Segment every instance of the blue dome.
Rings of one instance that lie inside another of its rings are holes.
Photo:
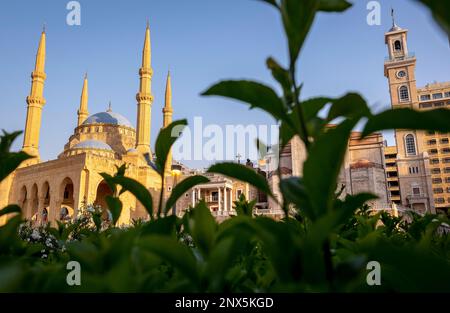
[[[107,144],[101,141],[97,140],[87,140],[80,142],[71,148],[76,149],[87,149],[85,148],[108,150],[112,150],[112,148]]]
[[[96,124],[102,123],[103,124],[111,124],[124,126],[128,127],[133,128],[133,126],[128,119],[123,116],[120,114],[110,111],[106,111],[108,112],[100,112],[90,116],[82,123],[83,125]]]

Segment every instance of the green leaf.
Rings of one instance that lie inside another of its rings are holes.
[[[294,99],[294,95],[292,91],[292,86],[290,78],[289,72],[286,68],[285,70],[281,65],[280,66],[276,60],[270,57],[271,58],[268,58],[266,62],[267,66],[271,71],[273,78],[278,81],[281,86],[283,90],[286,103],[288,104],[292,103]]]
[[[357,119],[349,119],[334,128],[328,130],[320,136],[319,136],[310,149],[308,157],[304,164],[304,176],[303,178],[305,187],[310,198],[310,202],[317,215],[315,216],[320,216],[331,209],[338,176],[342,165],[347,148],[348,142],[352,129],[357,124]]]
[[[301,102],[300,105],[302,106],[305,117],[305,119],[307,122],[311,119],[315,117],[316,117],[320,110],[322,110],[325,106],[327,104],[333,101],[335,99],[323,97],[318,97],[316,98],[312,98]]]
[[[211,166],[208,170],[208,172],[222,174],[229,177],[234,178],[243,182],[246,182],[252,185],[261,191],[273,197],[272,191],[271,191],[266,179],[255,171],[241,164],[229,162],[219,163]]]
[[[156,160],[156,164],[159,174],[163,177],[168,154],[173,144],[177,140],[185,126],[187,125],[187,120],[183,119],[183,120],[174,121],[174,122],[164,128],[162,128],[157,138],[155,148]]]
[[[300,1],[296,0],[283,0],[281,3],[281,11],[283,24],[288,41],[291,64],[295,63],[305,39],[313,22],[317,10],[319,6],[319,2],[316,0],[304,0]]]
[[[18,152],[10,152],[11,147],[14,141],[22,132],[20,131],[15,132],[11,133],[8,133],[3,130],[3,134],[0,137],[0,182],[4,179],[11,173],[24,161],[33,157],[22,151]]]
[[[119,184],[122,188],[121,193],[128,191],[133,194],[146,209],[152,220],[153,218],[153,204],[152,197],[149,191],[140,183],[133,179],[127,177],[121,176],[115,176],[113,177],[105,173],[99,174],[103,177],[108,184]]]
[[[350,93],[342,97],[334,100],[329,112],[327,120],[331,121],[338,117],[358,118],[365,117],[369,117],[371,114],[370,110],[366,102],[359,94],[354,93]]]
[[[168,199],[165,206],[164,213],[167,213],[170,209],[183,194],[190,189],[196,185],[201,184],[208,182],[209,182],[209,179],[204,176],[198,175],[194,175],[196,176],[191,176],[184,179],[175,186],[172,191],[169,198]]]
[[[186,277],[190,279],[194,283],[198,283],[199,278],[196,260],[191,250],[185,245],[170,237],[158,235],[153,235],[149,236],[145,236],[140,240],[139,245],[146,250],[151,252],[167,262],[182,273]]]
[[[204,201],[200,201],[193,210],[191,215],[188,221],[189,225],[188,229],[196,245],[203,254],[204,256],[208,256],[211,251],[213,247],[216,235],[217,224],[209,209],[206,205]]]
[[[243,80],[235,81],[222,81],[212,86],[207,90],[202,93],[202,95],[207,96],[213,95],[220,96],[242,101],[246,103],[250,104],[250,109],[257,108],[264,110],[278,120],[282,120],[286,119],[287,114],[283,103],[274,90],[269,87],[257,82]]]
[[[258,0],[266,3],[267,3],[274,6],[274,7],[279,8],[279,6],[277,2],[275,1],[277,0]]]
[[[362,206],[368,201],[372,200],[377,199],[377,196],[367,193],[362,193],[355,195],[347,195],[344,201],[340,202],[338,206],[316,221],[313,225],[310,230],[309,237],[311,238],[319,244],[321,244],[330,234],[334,230],[340,225],[346,222],[353,214],[356,210]]]
[[[450,3],[449,1],[437,0],[418,0],[430,9],[432,13],[435,20],[440,24],[444,31],[446,31],[450,36]]]
[[[289,177],[291,178],[284,179],[280,181],[280,189],[285,201],[289,204],[291,203],[296,205],[296,208],[304,212],[307,217],[312,220],[315,220],[316,216],[314,210],[312,210],[308,195],[301,177]]]
[[[13,205],[9,205],[0,210],[0,217],[7,214],[13,213],[17,213],[21,214],[21,208],[17,205],[11,204]]]
[[[411,109],[403,108],[401,109],[391,109],[371,117],[366,124],[362,134],[363,137],[368,135],[377,131],[393,129],[403,129],[426,130],[444,132],[450,132],[450,110],[446,109],[437,109],[419,112]]]
[[[319,0],[319,6],[318,10],[320,11],[331,12],[341,12],[346,10],[353,5],[345,0]]]
[[[122,203],[119,198],[108,195],[106,198],[106,200],[109,210],[111,213],[113,221],[113,225],[116,225],[122,211]]]

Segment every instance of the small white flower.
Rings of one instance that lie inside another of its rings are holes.
[[[41,239],[41,235],[39,234],[38,230],[34,229],[31,235],[31,238],[37,240]]]

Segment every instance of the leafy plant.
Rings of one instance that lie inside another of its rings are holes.
[[[102,223],[100,210],[85,206],[73,221],[33,228],[22,217],[19,206],[11,205],[0,211],[0,216],[6,215],[10,218],[0,229],[0,291],[68,291],[227,292],[353,292],[450,291],[447,277],[450,277],[450,238],[446,230],[450,221],[444,216],[414,214],[400,218],[372,210],[367,202],[375,198],[370,194],[343,195],[343,188],[338,188],[337,179],[351,131],[363,118],[367,119],[363,136],[377,130],[403,128],[449,131],[448,110],[421,112],[406,109],[392,110],[373,115],[362,97],[352,92],[339,98],[320,97],[301,100],[301,85],[296,82],[296,62],[317,12],[342,12],[351,5],[345,0],[261,0],[272,6],[280,15],[287,38],[289,65],[284,67],[271,57],[265,63],[283,92],[280,96],[271,87],[252,81],[223,81],[207,89],[203,94],[222,96],[245,102],[251,107],[264,110],[279,122],[281,146],[297,135],[306,146],[308,155],[302,177],[283,178],[279,183],[285,215],[282,220],[253,215],[255,203],[242,197],[233,204],[238,215],[218,223],[204,202],[200,201],[195,207],[187,209],[181,218],[167,213],[179,197],[196,185],[207,182],[204,176],[192,176],[180,182],[166,200],[164,196],[167,155],[186,121],[177,121],[161,131],[156,142],[156,160],[147,159],[149,164],[161,177],[161,191],[157,211],[153,207],[153,199],[145,186],[126,176],[126,166],[119,167],[115,175],[101,174],[114,193],[107,200],[113,223]],[[212,165],[208,171],[221,174],[249,183],[268,195],[274,196],[264,177],[242,165],[230,163]],[[116,227],[123,207],[119,196],[126,191],[132,193],[147,210],[150,219],[134,221],[128,227]],[[3,133],[0,144],[1,179],[5,179],[28,155],[9,152],[12,142],[18,135]],[[66,264],[70,259],[80,262],[82,270],[82,286],[66,285]],[[373,260],[378,261],[382,269],[382,286],[366,285],[366,263]],[[450,23],[442,1],[421,0],[431,8],[444,27]],[[330,109],[327,117],[320,117],[317,113],[329,103]]]

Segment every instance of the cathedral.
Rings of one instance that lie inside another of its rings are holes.
[[[105,197],[113,193],[99,174],[103,172],[113,175],[117,167],[127,163],[127,176],[140,182],[155,194],[160,191],[161,181],[160,176],[148,165],[144,158],[144,154],[152,155],[150,145],[151,113],[153,98],[151,88],[152,76],[150,30],[147,24],[142,55],[142,64],[139,70],[140,86],[136,95],[137,105],[136,130],[126,117],[112,110],[110,105],[108,110],[89,115],[88,108],[88,76],[84,77],[79,108],[77,112],[78,118],[77,125],[57,159],[41,163],[39,151],[39,137],[42,111],[46,102],[44,97],[46,46],[46,34],[44,29],[41,35],[34,70],[31,75],[32,79],[30,94],[27,98],[27,112],[22,150],[34,157],[22,163],[20,167],[0,184],[0,207],[12,203],[17,203],[22,207],[25,218],[42,222],[53,221],[76,215],[79,208],[87,204],[92,204],[106,207]],[[127,224],[132,219],[146,216],[146,211],[131,193],[126,192],[120,196],[123,203],[123,209],[119,222]],[[172,122],[171,87],[170,74],[167,75],[165,102],[163,110],[163,128]],[[170,154],[167,167],[170,169],[172,161]]]

